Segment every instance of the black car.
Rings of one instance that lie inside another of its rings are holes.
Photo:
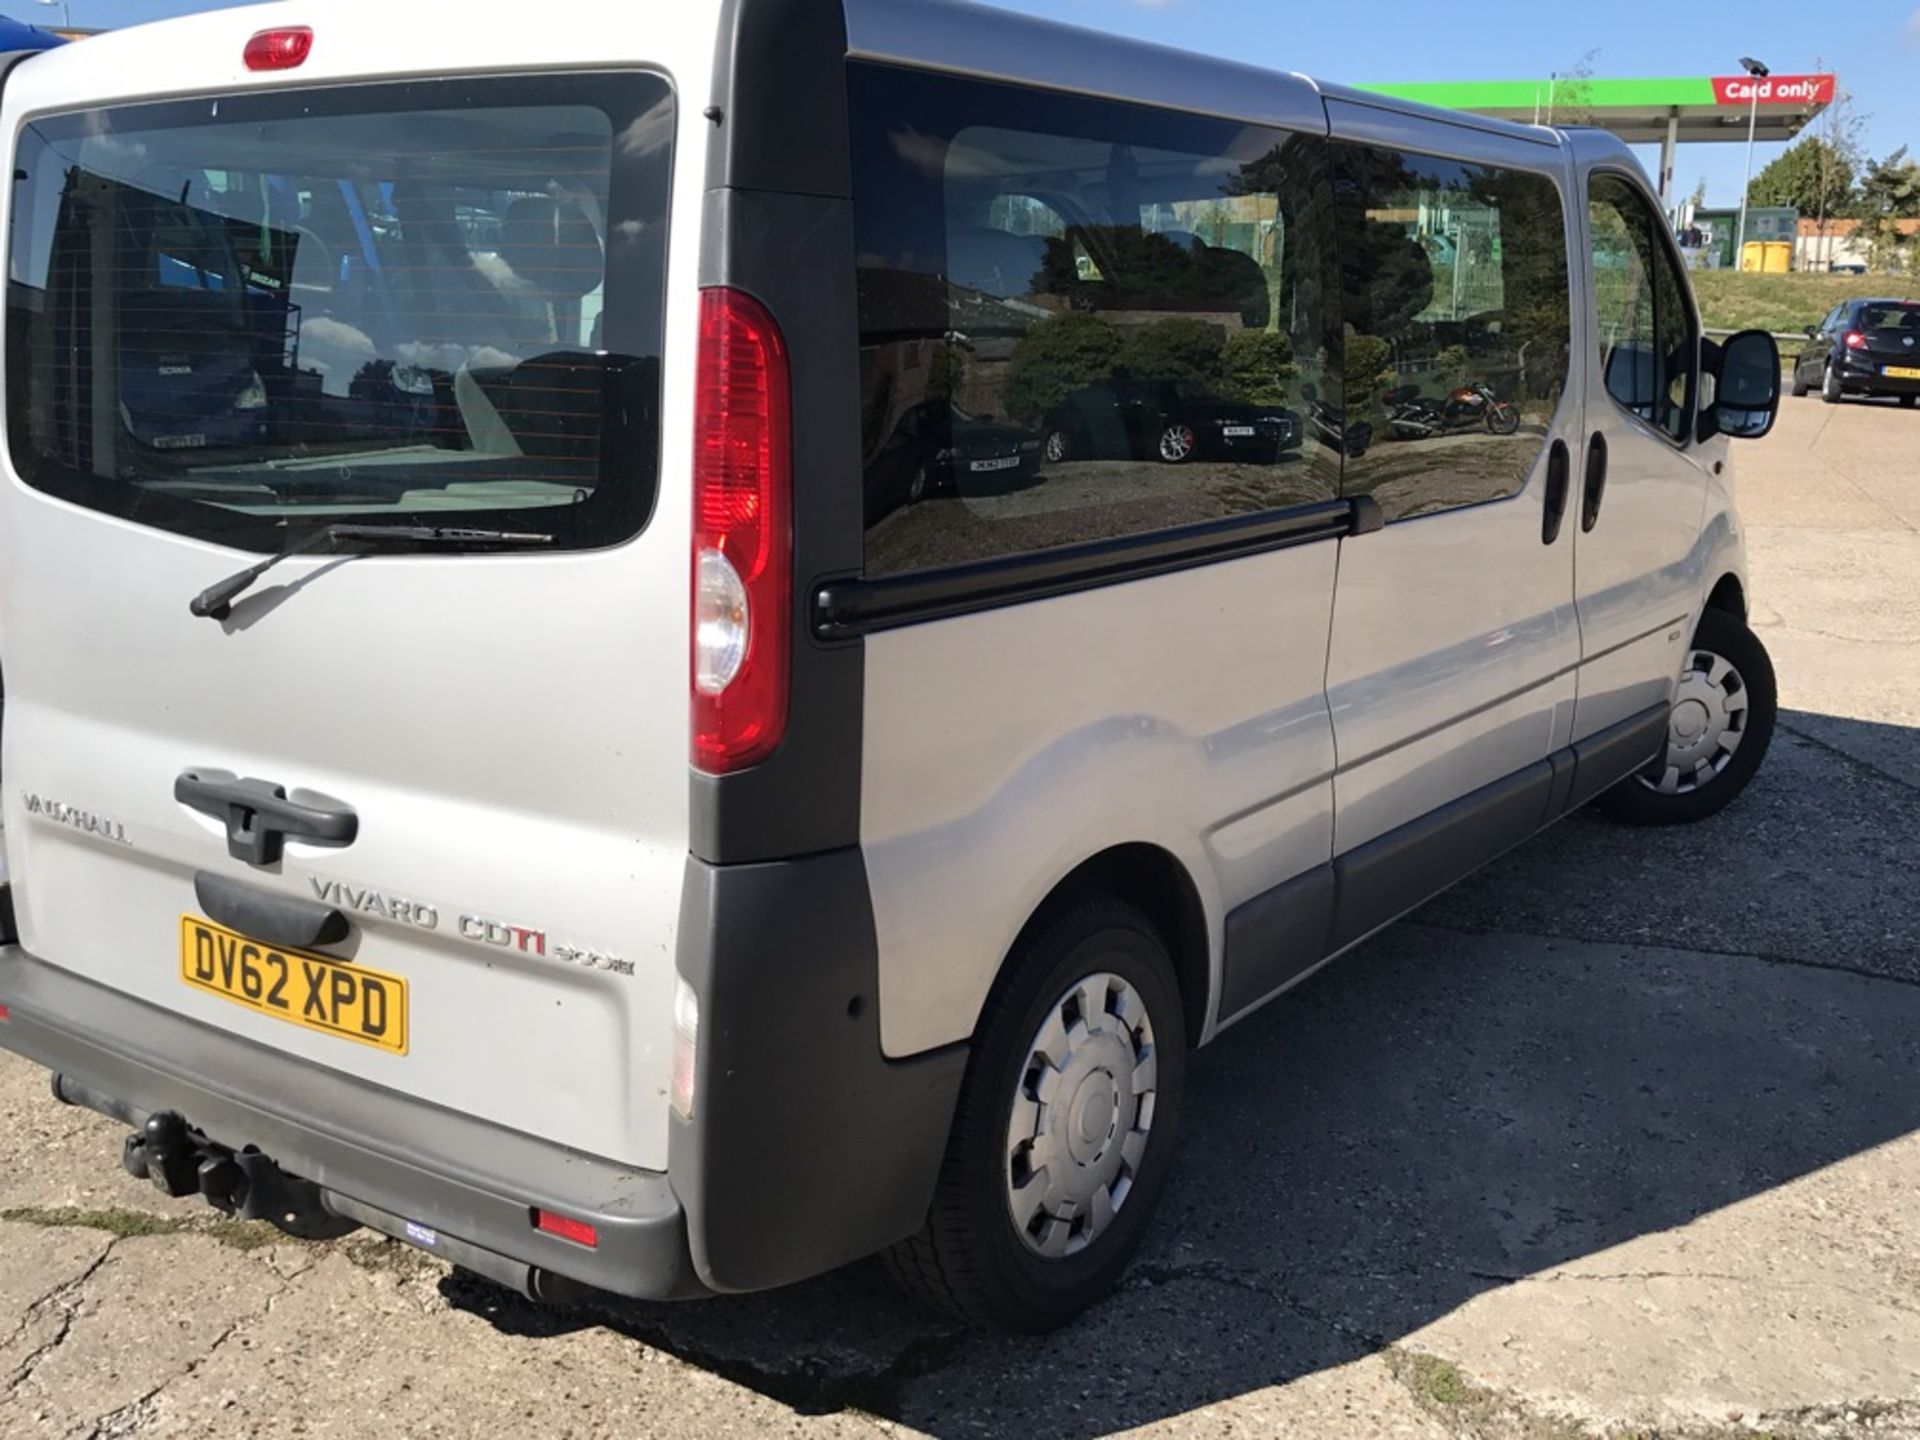
[[[1817,387],[1826,403],[1837,403],[1847,394],[1898,397],[1904,406],[1912,407],[1920,397],[1920,302],[1890,299],[1855,299],[1840,304],[1818,328],[1808,328],[1809,342],[1795,362],[1791,389],[1798,397]]]
[[[1256,406],[1218,396],[1196,382],[1116,380],[1086,387],[1070,396],[1047,418],[1046,457],[1050,463],[1090,458],[1157,459],[1173,465],[1197,458],[1240,458],[1270,462],[1302,443],[1300,416],[1282,406]]]
[[[907,504],[914,504],[940,494],[975,489],[983,491],[1009,489],[1032,479],[1041,466],[1042,440],[1037,434],[984,416],[976,417],[945,401],[926,401],[903,410],[886,442],[872,455],[865,467],[865,512],[868,525]]]

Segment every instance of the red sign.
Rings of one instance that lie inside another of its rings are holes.
[[[1712,80],[1716,103],[1723,106],[1746,106],[1756,102],[1760,105],[1801,105],[1830,104],[1836,95],[1836,76],[1832,74],[1812,75],[1775,75],[1757,80],[1750,76],[1716,77]]]

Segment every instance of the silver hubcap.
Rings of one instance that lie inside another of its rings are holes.
[[[1162,458],[1169,461],[1177,461],[1185,459],[1193,451],[1195,444],[1195,436],[1190,428],[1183,426],[1172,426],[1164,432],[1160,447]]]
[[[1068,447],[1064,434],[1056,431],[1049,435],[1046,444],[1046,458],[1051,462],[1058,463],[1065,459]]]
[[[1061,1258],[1082,1251],[1110,1225],[1130,1194],[1145,1150],[1155,1111],[1157,1064],[1151,1021],[1137,991],[1119,976],[1102,973],[1078,981],[1055,1002],[1033,1038],[1014,1098],[1008,1127],[1006,1193],[1014,1225],[1030,1249],[1047,1258]]]
[[[1641,783],[1663,794],[1684,794],[1703,788],[1725,770],[1744,737],[1748,714],[1748,698],[1742,677],[1729,661],[1708,651],[1696,650],[1691,653],[1675,694],[1665,766],[1657,777],[1651,771],[1640,776]]]

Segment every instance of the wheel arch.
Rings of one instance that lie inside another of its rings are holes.
[[[1201,893],[1186,865],[1169,850],[1149,842],[1128,842],[1112,846],[1080,862],[1048,891],[1025,921],[1008,953],[1016,953],[1026,938],[1063,907],[1097,895],[1120,900],[1140,910],[1158,931],[1171,956],[1183,1008],[1188,1043],[1197,1046],[1207,1028],[1213,991],[1211,931]]]
[[[1739,575],[1730,571],[1721,575],[1708,594],[1705,608],[1723,611],[1745,621],[1748,615],[1747,601],[1744,584]]]

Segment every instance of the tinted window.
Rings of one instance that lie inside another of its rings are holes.
[[[1680,442],[1690,434],[1693,414],[1697,339],[1682,280],[1662,236],[1664,222],[1636,188],[1622,178],[1601,174],[1590,181],[1589,208],[1600,360],[1607,390],[1617,403]]]
[[[1890,331],[1901,337],[1920,335],[1920,305],[1868,303],[1861,306],[1857,323],[1859,328],[1865,331]]]
[[[866,65],[851,66],[868,574],[882,575],[1112,538],[1335,497],[1338,452],[1314,440],[1329,337],[1324,302],[1328,220],[1324,141],[1233,123]]]
[[[1545,176],[1352,145],[1335,146],[1338,235],[1345,341],[1345,411],[1350,434],[1345,490],[1374,495],[1390,521],[1503,498],[1521,491],[1544,448],[1546,432],[1565,388],[1569,362],[1570,302],[1564,215],[1558,188]]]
[[[275,547],[330,520],[550,532],[560,546],[607,545],[634,533],[650,511],[655,481],[664,242],[672,104],[664,81],[641,75],[431,84],[244,96],[85,112],[33,121],[20,140],[9,276],[10,448],[27,482],[78,503],[161,527],[251,548]]]

